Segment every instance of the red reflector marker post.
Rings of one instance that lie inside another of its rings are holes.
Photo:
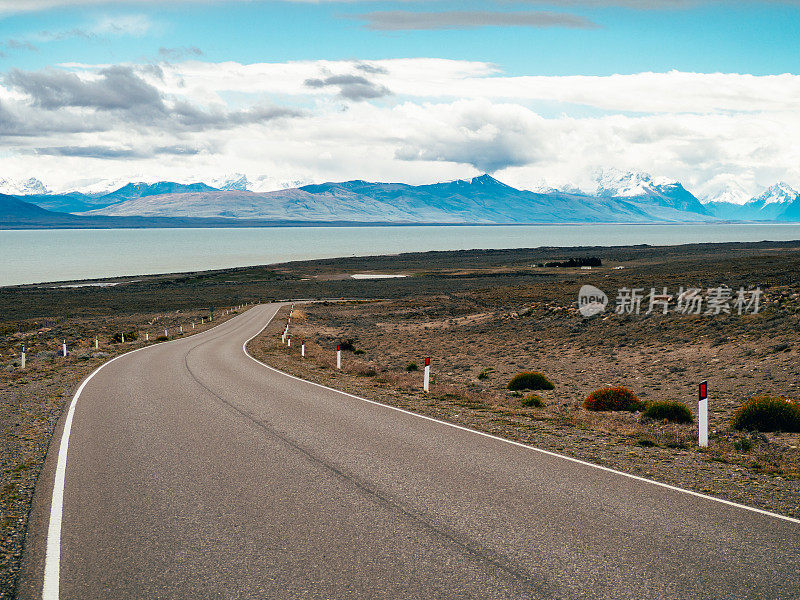
[[[304,340],[301,340],[301,357],[305,357],[305,344]]]
[[[337,344],[337,369],[340,370],[341,368],[341,346]]]
[[[430,372],[430,357],[426,357],[425,361],[424,376],[423,388],[425,392],[429,392]]]
[[[708,404],[707,381],[702,381],[699,385],[698,421],[699,429],[699,447],[708,447]]]

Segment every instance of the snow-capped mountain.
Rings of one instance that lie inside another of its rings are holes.
[[[652,176],[646,173],[628,172],[615,169],[604,169],[595,174],[595,187],[592,191],[595,195],[603,197],[634,197],[646,195],[656,189],[659,184],[676,183],[665,178],[658,178],[657,182]]]
[[[47,194],[48,190],[44,184],[38,179],[32,177],[26,180],[12,180],[0,178],[0,193],[10,195],[20,195]]]
[[[721,201],[709,202],[706,206],[712,214],[720,218],[734,220],[755,220],[762,221],[785,220],[794,220],[793,216],[800,203],[800,194],[783,181],[773,185],[760,194],[750,199],[746,203],[742,204]]]
[[[656,204],[661,206],[705,215],[709,214],[697,198],[685,189],[681,183],[662,177],[654,178],[647,173],[625,172],[614,169],[607,169],[599,172],[596,176],[596,187],[593,194],[601,198],[610,198],[627,199]]]
[[[268,175],[258,175],[256,176],[238,173],[228,175],[209,180],[208,184],[212,187],[224,191],[248,191],[260,193],[286,189],[296,188],[313,183],[308,180],[280,180]]]
[[[737,183],[731,183],[721,190],[715,193],[707,195],[703,198],[703,203],[706,205],[713,203],[722,203],[738,205],[745,205],[751,198],[751,194],[741,185]]]
[[[800,193],[784,182],[780,182],[770,187],[761,194],[752,198],[750,202],[756,207],[764,208],[770,205],[779,204],[784,205],[796,201]]]
[[[236,191],[252,191],[252,184],[246,175],[241,173],[237,173],[220,178],[217,178],[210,181],[209,185],[220,190],[227,191],[235,190]]]

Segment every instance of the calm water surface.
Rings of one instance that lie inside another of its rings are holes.
[[[800,239],[800,224],[672,224],[644,225],[589,224],[579,225],[351,227],[305,227],[170,229],[60,230],[0,230],[0,286],[119,276],[202,270],[257,265],[305,259],[386,254],[413,251],[550,246],[660,244],[765,240],[782,241]]]

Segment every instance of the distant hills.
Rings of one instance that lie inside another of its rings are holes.
[[[264,219],[288,219],[302,221],[367,221],[395,223],[541,223],[691,221],[715,220],[699,202],[677,183],[667,186],[650,185],[630,194],[620,195],[605,187],[601,196],[555,191],[543,193],[517,189],[486,175],[470,179],[417,186],[399,183],[381,183],[362,181],[331,182],[263,193],[235,190],[192,191],[186,190],[168,194],[142,195],[82,213],[87,216],[96,215],[112,216],[209,217]]]
[[[721,201],[702,203],[678,182],[655,178],[646,174],[611,171],[600,174],[592,194],[573,189],[519,190],[487,175],[461,180],[418,186],[400,183],[369,182],[361,180],[316,184],[266,192],[248,191],[249,181],[242,175],[220,182],[222,189],[202,183],[127,183],[110,192],[52,194],[35,178],[13,188],[27,193],[0,196],[0,227],[98,227],[197,226],[281,223],[308,224],[392,224],[437,223],[465,224],[709,222],[724,220],[747,221],[800,221],[800,194],[781,182],[743,204]],[[10,184],[0,179],[0,189]]]

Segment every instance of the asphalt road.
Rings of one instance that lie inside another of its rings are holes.
[[[243,352],[243,344],[264,326],[279,306],[257,306],[208,332],[125,355],[100,370],[83,389],[74,411],[65,466],[60,544],[56,544],[55,596],[51,584],[47,598],[92,599],[157,598],[417,599],[450,598],[759,599],[800,598],[800,524],[648,483],[369,402],[292,378],[260,365]],[[57,433],[41,479],[31,520],[20,598],[41,598],[52,500],[61,430]]]

